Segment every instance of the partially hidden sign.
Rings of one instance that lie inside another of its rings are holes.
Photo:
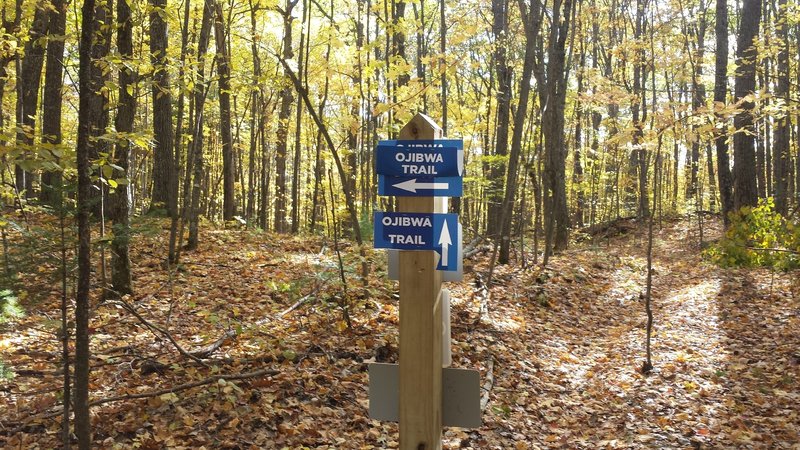
[[[377,146],[376,165],[376,173],[383,175],[403,177],[425,177],[429,178],[442,177],[454,177],[463,175],[463,140],[400,140],[380,141]]]
[[[458,269],[458,262],[461,257],[457,243],[459,226],[457,214],[404,213],[400,212],[375,212],[374,217],[374,247],[401,250],[435,250],[440,256],[437,270],[454,271]]]

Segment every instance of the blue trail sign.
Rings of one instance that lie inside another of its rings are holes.
[[[407,213],[375,212],[374,217],[374,248],[385,248],[403,250],[434,250],[441,256],[436,270],[451,271],[457,270],[460,258],[458,245],[452,245],[457,242],[458,224],[458,214]]]
[[[383,175],[379,175],[378,180],[378,194],[385,196],[417,196],[458,197],[462,196],[463,192],[463,180],[460,176],[450,177],[402,177]]]
[[[376,174],[403,177],[410,177],[419,176],[428,178],[439,177],[459,177],[463,175],[463,140],[391,140],[379,142],[377,147],[376,162]]]

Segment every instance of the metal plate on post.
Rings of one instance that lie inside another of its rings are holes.
[[[444,368],[442,375],[442,425],[451,427],[472,428],[478,428],[482,425],[480,403],[480,376],[478,371],[466,369]],[[399,366],[395,364],[374,363],[369,365],[369,415],[371,419],[386,421],[399,421]]]

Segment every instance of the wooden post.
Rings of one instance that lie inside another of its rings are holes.
[[[442,431],[442,334],[441,273],[436,270],[437,256],[436,251],[399,251],[399,281],[400,289],[399,412],[400,448],[404,450],[440,450]],[[430,117],[418,113],[400,132],[399,139],[442,139],[443,131]],[[398,212],[433,213],[437,210],[435,197],[398,197]]]

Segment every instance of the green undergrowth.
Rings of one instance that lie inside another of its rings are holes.
[[[705,250],[705,256],[715,263],[723,267],[766,267],[778,270],[788,270],[800,268],[800,224],[785,218],[774,210],[774,204],[772,198],[760,200],[757,207],[744,207],[730,215],[731,223],[722,239]]]

